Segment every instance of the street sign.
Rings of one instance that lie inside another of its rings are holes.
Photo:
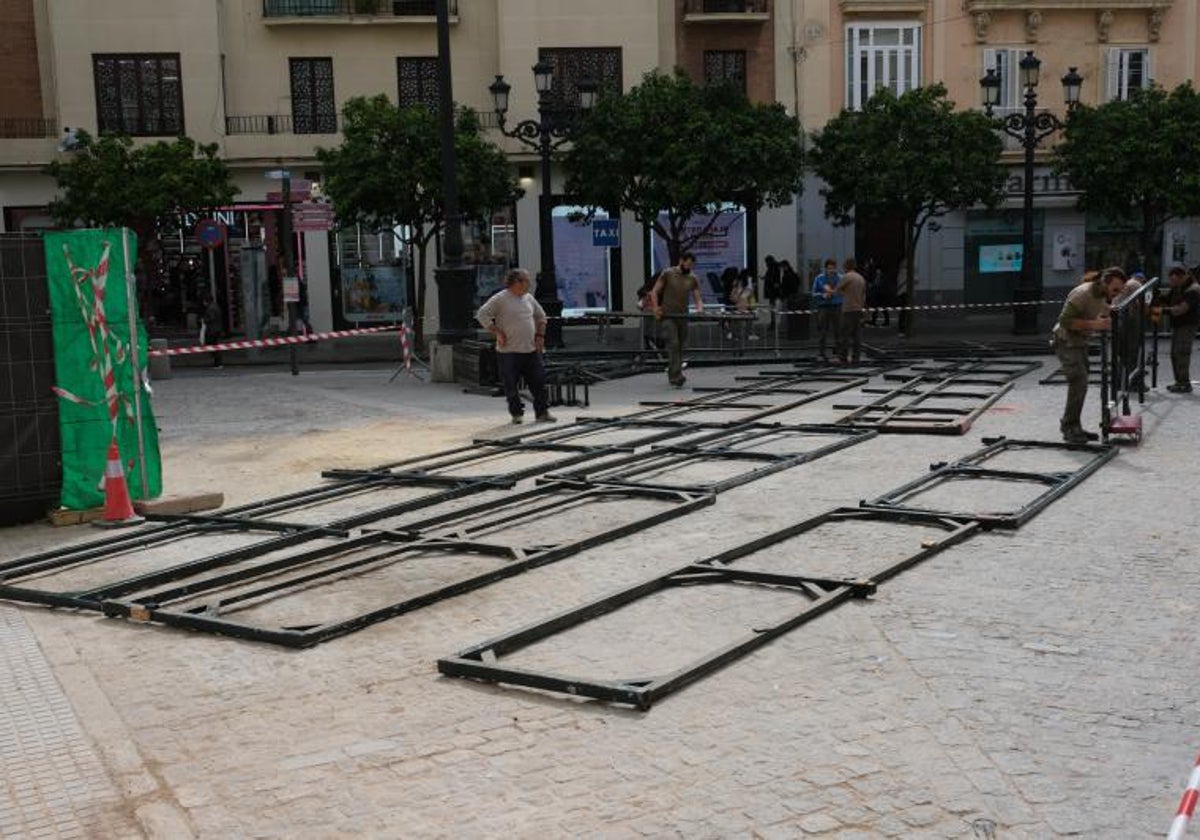
[[[300,232],[326,232],[332,229],[334,224],[334,210],[330,204],[309,204],[293,205],[292,217],[294,230]]]
[[[592,223],[592,231],[593,245],[597,247],[604,247],[615,248],[620,247],[620,224],[619,219],[595,219]]]
[[[215,250],[225,243],[226,235],[226,226],[218,220],[212,219],[203,219],[195,225],[195,236],[203,247],[210,250]]]
[[[284,277],[282,281],[283,303],[300,303],[300,282],[298,277]]]

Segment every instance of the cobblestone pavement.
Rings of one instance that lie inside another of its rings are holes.
[[[124,803],[103,765],[22,616],[16,610],[0,607],[0,734],[0,838],[81,838],[99,832],[132,831],[132,825],[120,816]]]
[[[882,437],[730,491],[708,509],[304,652],[34,608],[0,609],[0,628],[27,621],[142,833],[152,836],[667,837],[1138,838],[1164,835],[1200,742],[1194,676],[1200,668],[1195,630],[1200,593],[1193,492],[1200,443],[1199,398],[1150,395],[1145,437],[1019,531],[982,534],[889,581],[874,598],[840,608],[642,712],[436,676],[436,658],[815,513],[877,494],[978,446],[982,435],[1054,438],[1063,390],[1038,384],[1030,374],[964,438]],[[195,373],[158,384],[156,398],[172,490],[225,489],[233,503],[309,485],[322,467],[373,464],[499,432],[503,405],[435,385],[384,386],[389,370],[303,373]],[[777,602],[706,598],[657,601],[527,652],[529,663],[574,663],[573,673],[658,672],[746,631],[748,618],[780,609]],[[890,544],[884,529],[781,549],[776,558],[830,575],[877,569]],[[594,388],[592,413],[628,410],[636,400],[664,393],[661,377],[640,377]],[[5,556],[93,535],[34,526],[5,533]],[[28,681],[54,685],[35,647],[24,646]],[[736,369],[690,371],[693,385],[728,383]],[[0,804],[0,834],[15,823]],[[108,713],[95,713],[95,695],[108,699]],[[0,668],[16,665],[7,644]]]

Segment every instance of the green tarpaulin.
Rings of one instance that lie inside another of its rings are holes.
[[[104,476],[110,443],[116,439],[132,499],[153,498],[161,493],[161,468],[156,427],[148,394],[134,374],[147,368],[147,339],[139,320],[135,360],[130,339],[130,306],[134,307],[133,320],[137,321],[136,298],[127,285],[127,269],[136,259],[136,237],[131,231],[119,229],[49,232],[45,237],[47,272],[50,292],[62,445],[63,475],[61,505],[70,509],[87,509],[104,504]]]

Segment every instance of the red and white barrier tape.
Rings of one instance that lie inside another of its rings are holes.
[[[1200,794],[1200,756],[1198,756],[1186,789],[1182,797],[1168,835],[1168,840],[1182,840],[1194,813]]]
[[[219,351],[281,346],[309,343],[324,340],[402,330],[398,324],[378,327],[361,328],[330,332],[308,333],[301,335],[237,341],[149,351],[149,356],[156,357],[198,354]]]

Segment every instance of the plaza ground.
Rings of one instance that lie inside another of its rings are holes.
[[[1200,744],[1194,675],[1200,670],[1194,484],[1200,441],[1197,397],[1152,392],[1145,407],[1146,436],[1023,528],[986,534],[946,551],[891,581],[872,599],[842,607],[643,711],[439,677],[435,661],[462,648],[838,505],[853,505],[977,448],[983,436],[1055,439],[1063,388],[1036,384],[1045,370],[1026,376],[963,437],[884,436],[726,492],[712,507],[303,652],[27,605],[0,605],[0,837],[155,837],[782,837],[1128,838],[1164,835]],[[323,468],[372,466],[509,432],[502,401],[403,377],[390,384],[391,366],[305,368],[298,378],[277,367],[181,370],[155,386],[168,492],[222,491],[231,505],[315,485]],[[591,668],[661,672],[746,630],[762,604],[647,602],[618,626],[580,632],[548,658],[576,655]],[[596,386],[586,414],[623,413],[670,393],[657,373]],[[93,529],[35,525],[0,531],[0,560],[96,537]],[[812,558],[814,574],[860,575],[862,558],[833,543]],[[691,369],[689,385],[727,385],[745,369]],[[1094,424],[1098,411],[1094,389],[1086,411]],[[556,409],[563,423],[584,409]]]

